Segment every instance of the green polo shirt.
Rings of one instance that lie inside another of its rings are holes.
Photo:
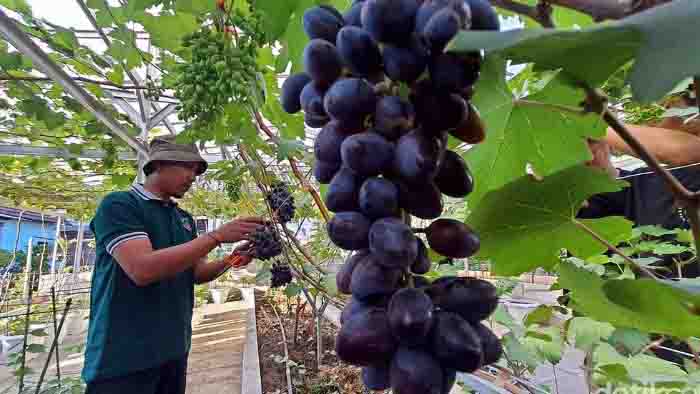
[[[184,357],[189,352],[191,343],[191,323],[194,300],[194,271],[190,269],[175,276],[144,287],[137,287],[111,255],[117,247],[127,241],[147,237],[155,250],[161,249],[185,243],[196,237],[196,227],[192,216],[178,207],[176,203],[159,199],[139,185],[135,185],[128,191],[111,193],[103,199],[90,225],[96,239],[96,258],[91,287],[91,307],[83,375],[83,379],[88,382],[126,375],[138,371],[155,367],[168,361]]]

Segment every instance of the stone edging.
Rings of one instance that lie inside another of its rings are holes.
[[[243,299],[249,312],[246,328],[246,341],[244,347],[244,351],[242,364],[241,389],[241,394],[262,394],[262,388],[258,347],[256,316],[255,307],[254,288],[241,288]]]

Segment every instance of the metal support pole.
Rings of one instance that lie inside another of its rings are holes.
[[[32,285],[31,277],[32,271],[32,265],[33,243],[33,238],[29,238],[28,242],[26,263],[25,270],[24,269],[25,275],[25,279],[23,291],[23,295],[25,298],[29,297]]]
[[[147,149],[143,144],[131,137],[121,125],[105,111],[101,104],[71,78],[67,73],[48,57],[46,53],[4,13],[0,9],[0,31],[15,48],[32,60],[33,64],[42,72],[62,86],[72,96],[109,128],[111,132],[122,139],[139,153],[147,155]]]
[[[80,220],[78,228],[78,232],[76,240],[76,248],[74,261],[73,268],[74,269],[73,274],[73,286],[77,281],[81,264],[84,234],[84,224],[83,220]]]
[[[56,230],[54,240],[52,251],[51,264],[51,273],[53,276],[56,272],[56,262],[58,251],[60,236],[60,231],[62,223],[62,216],[57,216],[56,226]]]

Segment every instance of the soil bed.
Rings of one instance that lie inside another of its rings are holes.
[[[301,394],[364,393],[360,376],[360,369],[341,363],[334,353],[335,339],[337,328],[324,319],[321,326],[323,350],[321,366],[317,370],[315,326],[311,307],[298,308],[299,305],[304,305],[303,298],[289,300],[281,292],[273,291],[264,292],[256,290],[255,297],[258,345],[263,394],[279,394],[288,392],[284,356],[284,348],[280,326],[271,305],[273,303],[284,325],[290,360],[291,375],[294,392]],[[297,314],[298,320],[296,343],[294,334]]]

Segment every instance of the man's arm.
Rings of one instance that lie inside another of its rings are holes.
[[[224,259],[212,262],[207,262],[206,257],[199,260],[194,269],[195,283],[200,284],[209,282],[216,279],[224,273],[231,267],[231,263],[228,259]],[[235,253],[249,249],[249,244],[245,242],[245,244],[237,248],[234,252],[238,258],[237,267],[243,267],[249,264],[253,259],[250,255],[244,254],[239,254]]]
[[[230,222],[211,233],[204,234],[193,240],[183,244],[158,250],[153,250],[150,240],[146,238],[134,239],[123,243],[116,247],[112,253],[116,260],[137,286],[146,286],[166,278],[171,277],[196,265],[214,248],[222,242],[236,242],[246,239],[248,235],[259,227],[263,221],[256,218],[245,218]]]
[[[632,135],[637,138],[640,143],[648,149],[652,155],[662,163],[673,166],[679,166],[696,163],[700,162],[700,137],[683,131],[669,129],[656,127],[632,125],[628,124],[626,126]],[[609,128],[605,139],[608,144],[615,150],[634,156],[637,156],[615,131]]]

